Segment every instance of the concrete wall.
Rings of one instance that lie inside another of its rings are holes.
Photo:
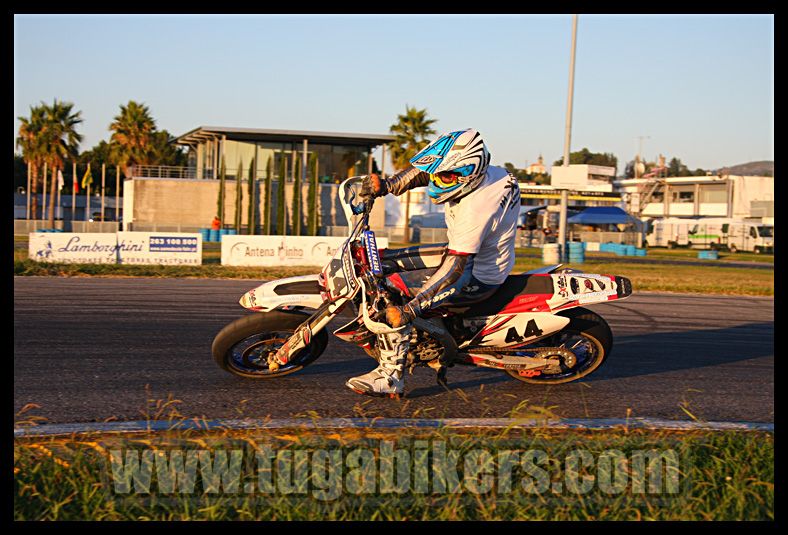
[[[135,178],[124,199],[128,202],[128,206],[124,204],[124,212],[132,215],[132,219],[124,218],[124,224],[131,223],[131,228],[137,230],[147,229],[155,225],[161,227],[177,227],[183,229],[196,229],[209,227],[216,212],[220,184],[219,180],[163,179],[145,179]],[[319,226],[346,225],[345,217],[337,196],[338,184],[320,184],[320,191],[318,196]],[[257,233],[261,231],[265,204],[270,204],[271,222],[272,228],[276,226],[278,180],[272,183],[271,199],[265,199],[264,181],[257,181],[255,189],[255,201],[258,226]],[[225,215],[223,223],[227,226],[233,226],[235,221],[236,181],[226,181],[224,205]],[[385,207],[383,202],[377,202],[370,218],[370,227],[381,228],[385,226]],[[249,198],[246,180],[241,184],[243,196],[241,211],[242,226],[248,225],[248,208]],[[302,215],[302,234],[306,234],[308,185],[304,183],[301,187]],[[285,184],[285,192],[288,224],[291,220],[293,184]]]

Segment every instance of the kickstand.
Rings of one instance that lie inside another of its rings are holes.
[[[436,379],[438,384],[443,387],[448,389],[447,372],[447,366],[441,366],[437,371]]]

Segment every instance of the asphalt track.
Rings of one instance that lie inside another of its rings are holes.
[[[36,415],[48,423],[93,422],[166,418],[171,407],[184,416],[205,418],[374,417],[403,418],[469,418],[534,417],[550,413],[561,418],[659,418],[679,420],[774,422],[774,302],[772,298],[638,293],[625,300],[591,307],[609,321],[615,337],[614,349],[606,365],[582,382],[549,387],[525,384],[497,371],[457,366],[449,370],[449,391],[436,384],[433,370],[421,368],[406,380],[406,398],[400,401],[359,396],[343,386],[347,377],[369,371],[375,363],[359,349],[332,336],[325,354],[308,368],[281,379],[258,381],[237,378],[218,368],[209,354],[213,336],[227,323],[247,312],[236,303],[241,294],[258,283],[253,280],[14,277],[14,411],[33,403],[18,420]]]

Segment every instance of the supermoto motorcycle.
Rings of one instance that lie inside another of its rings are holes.
[[[490,299],[460,308],[442,307],[430,311],[430,316],[414,320],[406,366],[412,372],[415,367],[428,366],[437,371],[438,382],[446,384],[446,369],[458,364],[498,369],[526,383],[555,384],[577,380],[597,370],[611,352],[613,340],[610,328],[601,316],[581,306],[625,298],[632,293],[630,280],[619,276],[591,274],[564,268],[557,264],[510,276]],[[343,311],[350,310],[354,319],[332,332],[339,338],[359,346],[374,358],[378,359],[377,334],[396,331],[381,320],[386,306],[409,300],[408,289],[391,285],[385,268],[385,249],[380,253],[367,222],[374,200],[363,201],[358,194],[363,177],[350,177],[340,185],[339,196],[350,229],[347,239],[319,274],[291,277],[264,283],[241,296],[240,305],[253,312],[230,323],[217,334],[212,345],[212,354],[219,366],[238,376],[257,379],[275,378],[294,373],[315,361],[324,351],[328,342],[327,325]]]

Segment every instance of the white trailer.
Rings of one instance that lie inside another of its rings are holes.
[[[674,218],[663,218],[652,220],[649,224],[646,239],[647,246],[662,246],[670,248],[679,247],[688,247],[706,249],[724,249],[732,252],[743,251],[758,253],[770,253],[774,251],[773,225],[766,225],[760,222],[729,218],[694,218],[690,219]]]
[[[644,244],[648,247],[666,247],[671,248],[686,246],[691,246],[692,242],[689,238],[690,234],[694,233],[697,223],[697,219],[675,218],[661,218],[648,221],[646,228],[646,236]]]

